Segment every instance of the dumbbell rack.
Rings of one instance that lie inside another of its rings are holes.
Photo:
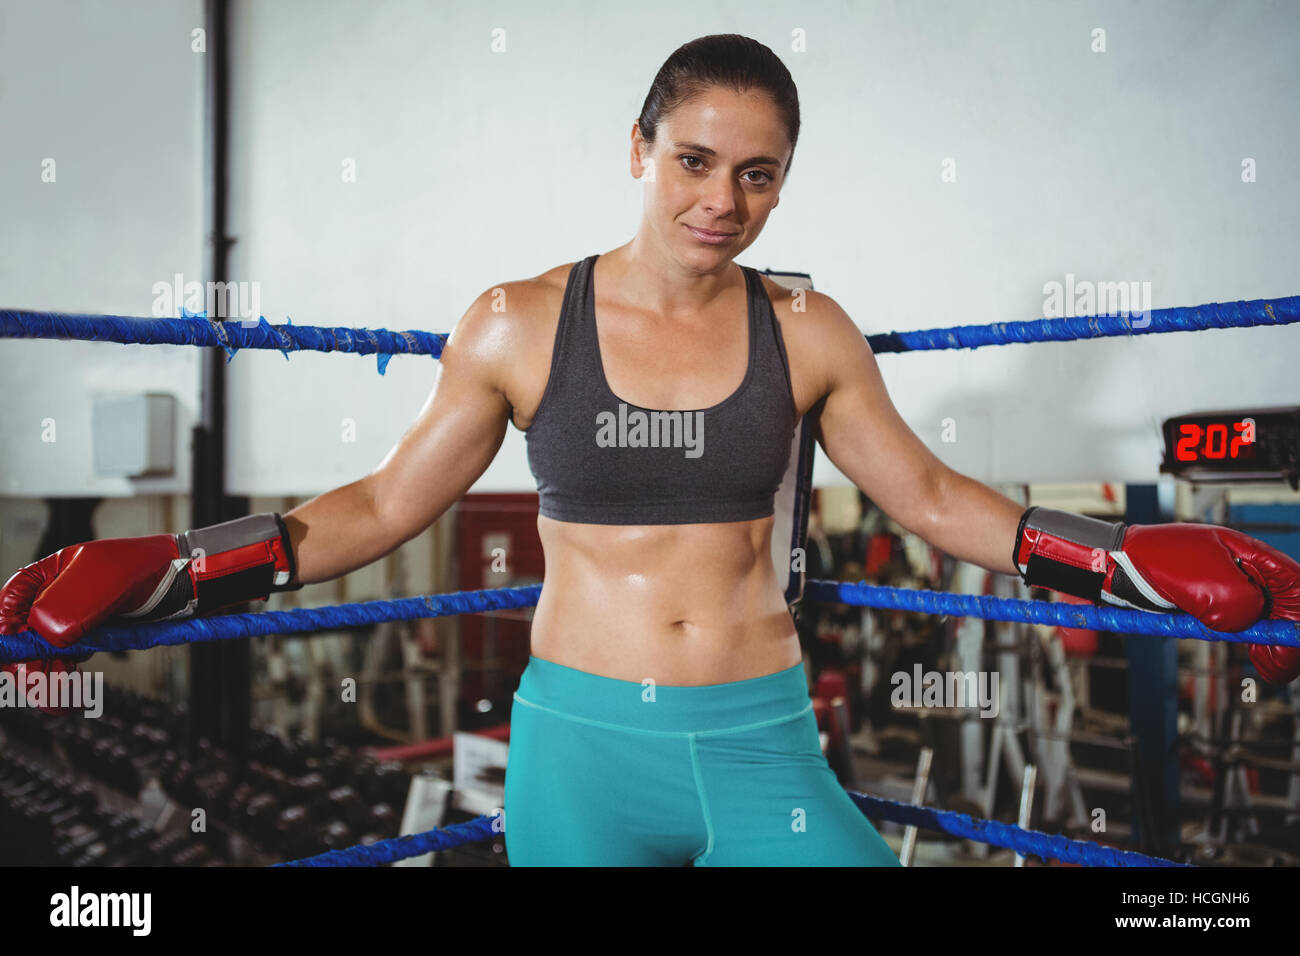
[[[29,707],[0,709],[0,865],[261,865],[395,836],[410,776],[399,763],[376,760],[331,742],[283,741],[261,731],[252,732],[250,760],[237,762],[218,748],[202,743],[197,753],[181,756],[186,714],[181,710],[122,689],[106,688],[104,716],[96,720],[79,713],[48,713]]]

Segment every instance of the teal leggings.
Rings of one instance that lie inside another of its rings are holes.
[[[899,865],[896,855],[850,799],[823,757],[802,664],[759,678],[706,686],[659,686],[606,678],[531,656],[513,701],[509,758],[505,782],[505,842],[512,866],[681,866]]]

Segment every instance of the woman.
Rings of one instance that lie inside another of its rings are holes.
[[[532,655],[514,700],[504,828],[512,864],[787,864],[897,865],[897,859],[838,784],[821,753],[796,632],[768,557],[773,507],[798,418],[818,407],[821,443],[835,464],[897,522],[953,556],[1027,581],[1122,605],[1198,613],[1207,623],[1245,627],[1264,612],[1262,592],[1294,611],[1299,565],[1245,536],[1205,525],[1132,527],[1019,505],[946,467],[911,432],[893,408],[864,335],[830,296],[792,293],[735,263],[776,209],[800,129],[797,93],[789,72],[768,48],[743,36],[705,36],[678,49],[659,71],[631,134],[631,173],[645,183],[643,221],[623,247],[484,292],[457,325],[442,356],[438,382],[414,425],[372,474],[280,516],[257,515],[198,531],[78,545],[18,572],[0,597],[0,627],[31,626],[51,640],[70,644],[109,614],[150,618],[194,613],[341,575],[379,558],[419,533],[463,496],[496,455],[508,424],[524,430],[539,490],[546,577],[532,627]],[[1283,656],[1276,674],[1299,663]]]

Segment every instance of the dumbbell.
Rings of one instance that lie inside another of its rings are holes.
[[[104,834],[102,830],[86,823],[76,823],[69,827],[56,829],[54,837],[54,854],[62,865],[69,865],[85,854],[90,847],[104,842]]]
[[[327,797],[332,817],[344,820],[354,832],[363,832],[371,826],[372,811],[352,786],[342,786],[329,791]]]
[[[245,806],[242,821],[238,828],[246,833],[260,845],[267,846],[275,837],[275,824],[281,811],[279,801],[269,793],[260,793],[253,797]]]
[[[79,856],[72,860],[69,865],[78,868],[97,866],[103,866],[113,855],[113,848],[101,840],[95,843],[89,847]]]
[[[356,760],[353,754],[345,748],[340,747],[336,749],[329,750],[322,762],[320,770],[336,787],[345,785],[351,782],[355,777]]]
[[[320,816],[326,813],[329,803],[329,791],[327,782],[321,774],[313,772],[301,776],[291,782],[291,789],[293,802],[305,806],[314,816]]]
[[[316,851],[315,843],[316,829],[307,808],[299,805],[286,808],[279,816],[276,822],[277,846],[286,859],[293,859],[312,854]]]
[[[168,865],[175,854],[184,844],[188,844],[188,835],[179,831],[158,836],[148,842],[146,849],[150,866]]]
[[[320,852],[345,848],[354,845],[356,841],[352,831],[344,821],[335,819],[328,822],[317,831],[317,839],[322,848]]]
[[[233,792],[235,785],[231,775],[224,769],[216,769],[195,778],[194,783],[195,803],[210,813],[219,814]]]
[[[396,813],[388,803],[378,803],[370,809],[370,816],[369,829],[385,838],[390,838],[397,835],[400,825],[400,821]]]
[[[184,867],[199,866],[213,857],[209,847],[201,843],[197,843],[185,847],[173,855],[170,861],[171,865]]]
[[[141,821],[127,830],[118,851],[118,856],[112,865],[130,866],[146,864],[150,856],[148,846],[155,834],[153,827]]]
[[[232,823],[241,820],[248,802],[259,792],[251,782],[241,782],[235,787],[225,805],[221,815],[223,819]]]
[[[180,758],[165,775],[161,782],[167,793],[176,801],[182,803],[192,802],[193,790],[193,766],[186,758]]]

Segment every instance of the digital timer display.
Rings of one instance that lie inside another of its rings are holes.
[[[1164,458],[1159,471],[1194,481],[1252,481],[1287,480],[1294,490],[1300,483],[1300,406],[1293,407],[1199,413],[1169,418],[1163,424]]]

